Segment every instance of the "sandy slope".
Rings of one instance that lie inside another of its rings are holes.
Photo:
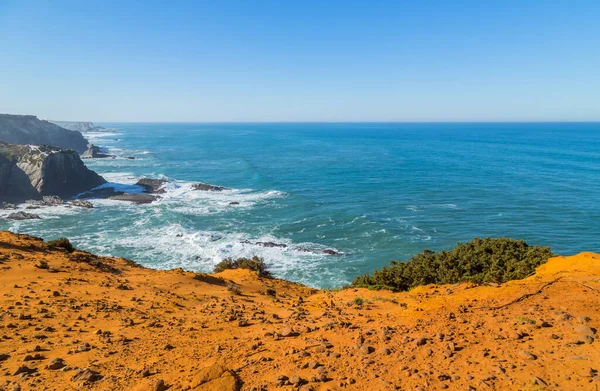
[[[328,390],[542,390],[599,390],[600,346],[595,330],[600,326],[600,255],[590,253],[553,258],[532,277],[499,286],[472,287],[467,284],[423,287],[404,294],[356,289],[337,291],[317,291],[285,281],[260,279],[249,271],[230,271],[198,280],[190,273],[179,270],[158,271],[136,267],[121,259],[89,257],[47,249],[40,239],[1,232],[0,243],[0,390],[163,390],[273,390],[277,389]],[[268,288],[275,290],[275,296],[266,293]]]

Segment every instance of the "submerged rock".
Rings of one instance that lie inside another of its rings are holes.
[[[110,197],[108,198],[112,200],[125,201],[132,202],[138,204],[147,204],[151,203],[157,199],[157,197],[153,195],[144,193],[140,194],[128,193],[123,194]]]
[[[264,247],[272,248],[276,247],[281,248],[285,248],[289,247],[287,245],[282,243],[268,242],[252,242],[248,240],[245,240],[240,243],[245,244],[247,244],[256,245]]]

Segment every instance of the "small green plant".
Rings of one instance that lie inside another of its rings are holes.
[[[350,303],[356,306],[360,307],[364,304],[365,300],[363,298],[359,297],[355,297]]]
[[[395,299],[391,298],[381,297],[378,296],[373,298],[374,301],[389,302],[396,304],[398,304],[398,301]]]
[[[204,273],[196,273],[193,278],[196,280],[210,284],[223,286],[227,284],[225,280],[223,278],[217,277]]]
[[[259,277],[272,278],[271,273],[268,271],[263,259],[256,256],[249,258],[241,258],[235,259],[229,258],[225,259],[216,265],[214,269],[214,273],[218,273],[228,269],[246,269],[251,270],[256,272]]]
[[[49,269],[49,265],[47,261],[45,260],[41,260],[36,264],[33,266],[40,269],[45,269],[45,270]]]
[[[276,295],[276,290],[273,288],[267,288],[265,293],[267,293],[265,294],[271,296],[275,297]]]
[[[46,244],[48,248],[56,248],[63,249],[68,252],[71,253],[76,250],[75,249],[68,239],[63,237],[55,240],[49,241]]]
[[[234,283],[230,282],[231,283],[227,283],[227,290],[231,292],[236,295],[241,295],[242,293],[241,287],[238,285]]]
[[[529,318],[521,316],[517,316],[516,319],[518,322],[523,323],[534,324],[537,323],[533,320]]]
[[[385,267],[370,274],[357,277],[352,283],[352,287],[385,288],[401,291],[405,291],[420,285],[437,284],[451,284],[461,282],[472,282],[476,284],[493,283],[499,283],[524,278],[534,273],[536,268],[555,255],[551,252],[549,247],[535,246],[530,246],[523,241],[505,238],[476,238],[470,242],[464,243],[458,243],[454,249],[437,252],[426,250],[405,262],[392,261],[390,266]]]

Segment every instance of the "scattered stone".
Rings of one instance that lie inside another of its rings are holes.
[[[278,333],[278,334],[283,337],[289,337],[295,336],[299,335],[290,328],[285,328]]]
[[[18,367],[16,371],[14,373],[13,371],[13,376],[16,376],[25,373],[27,374],[36,371],[35,369],[32,369],[24,365],[19,367]]]
[[[375,351],[374,347],[367,345],[361,345],[359,348],[360,353],[363,354],[367,355],[372,353]]]
[[[62,368],[66,366],[66,365],[63,359],[61,358],[55,358],[48,363],[46,367],[51,370],[57,370]]]
[[[417,346],[422,346],[426,344],[428,339],[425,337],[420,337],[415,340],[416,347]]]
[[[574,327],[575,331],[580,335],[584,337],[592,337],[592,339],[595,335],[595,332],[589,325],[585,324],[580,324]]]
[[[522,357],[528,360],[536,360],[537,358],[537,356],[530,352],[528,351],[522,350],[517,353]]]
[[[90,383],[96,382],[102,379],[103,377],[99,372],[92,370],[88,368],[83,368],[85,369],[80,370],[73,376],[71,380],[77,381],[92,382]]]
[[[158,380],[154,387],[154,391],[164,391],[166,390],[166,386],[164,381],[161,379],[162,380]]]
[[[548,386],[547,382],[540,378],[536,376],[534,376],[533,379],[533,384],[536,385],[542,386],[544,387]]]

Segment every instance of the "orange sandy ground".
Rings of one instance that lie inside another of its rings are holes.
[[[0,231],[0,389],[5,390],[241,390],[525,390],[599,390],[600,346],[595,330],[600,326],[600,255],[591,253],[553,258],[530,278],[497,286],[472,286],[468,284],[423,287],[404,293],[358,289],[319,291],[281,280],[261,279],[247,270],[233,270],[195,280],[195,274],[180,270],[160,271],[137,267],[125,260],[81,255],[79,261],[60,249],[48,249],[41,239]]]

